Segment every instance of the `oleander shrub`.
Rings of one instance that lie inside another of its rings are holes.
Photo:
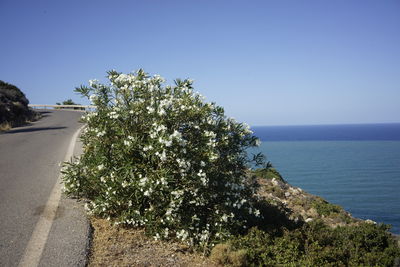
[[[394,262],[400,258],[400,250],[395,241],[387,230],[389,226],[364,223],[358,225],[338,227],[333,229],[318,220],[291,231],[286,230],[282,232],[278,231],[272,232],[263,231],[253,227],[246,235],[233,237],[229,242],[216,245],[211,253],[213,260],[222,264],[236,266],[232,260],[236,252],[240,252],[242,261],[241,266],[393,266]]]
[[[176,80],[174,86],[164,86],[164,79],[157,75],[149,76],[142,69],[134,73],[124,74],[113,71],[108,72],[109,84],[102,84],[96,80],[89,81],[89,86],[81,86],[75,90],[90,99],[97,108],[96,112],[86,114],[83,119],[88,124],[82,135],[84,153],[77,162],[66,163],[62,171],[65,190],[68,194],[88,199],[87,209],[90,213],[107,218],[118,224],[144,227],[148,233],[157,238],[165,239],[176,238],[192,245],[208,246],[225,239],[234,234],[242,232],[249,226],[249,222],[261,220],[260,210],[256,209],[252,196],[255,191],[252,184],[246,182],[246,174],[251,164],[263,164],[265,158],[260,154],[248,156],[246,149],[257,146],[259,142],[246,125],[225,116],[223,108],[211,103],[206,103],[200,94],[193,92],[192,80]]]

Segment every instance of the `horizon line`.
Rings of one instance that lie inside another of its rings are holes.
[[[367,125],[381,125],[386,124],[384,125],[391,124],[400,124],[400,122],[377,122],[375,123],[333,123],[313,124],[283,124],[279,125],[275,124],[269,125],[250,125],[250,127],[286,127],[291,126],[289,127],[302,126],[346,126]]]

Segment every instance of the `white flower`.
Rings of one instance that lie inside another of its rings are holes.
[[[100,132],[99,131],[96,135],[98,136],[96,137],[101,137],[105,135],[106,133],[104,130]]]
[[[165,110],[161,108],[158,110],[158,115],[161,116],[166,114]]]
[[[89,98],[91,102],[92,103],[93,103],[97,100],[97,96],[93,94],[93,96],[92,94]]]
[[[165,161],[166,159],[166,154],[164,150],[160,156],[160,159],[161,161]]]
[[[163,125],[160,125],[158,126],[154,129],[158,132],[162,132],[166,130],[167,128],[167,127]]]
[[[158,141],[159,141],[159,143],[163,144],[168,147],[170,147],[172,145],[172,141],[170,140],[164,140],[161,136]]]
[[[102,164],[97,167],[99,169],[97,170],[101,170],[100,171],[104,169],[104,165]]]
[[[162,176],[161,180],[160,180],[162,185],[167,185],[167,182],[165,178],[163,177]]]
[[[120,83],[126,82],[130,82],[134,81],[136,77],[134,75],[126,74],[120,74],[115,80],[115,82],[122,82]]]
[[[167,238],[168,238],[169,234],[169,230],[170,229],[166,228],[164,230],[164,237]]]
[[[165,82],[165,79],[159,75],[157,74],[153,76],[153,79],[158,82],[162,83]]]
[[[208,179],[206,178],[206,174],[204,173],[202,169],[201,168],[197,174],[197,176],[199,176],[201,181],[204,186],[206,186],[208,182]]]
[[[210,137],[212,139],[216,138],[216,133],[215,133],[212,131],[204,131],[205,136]]]
[[[115,119],[117,119],[119,117],[119,113],[118,115],[115,111],[113,111],[108,114],[110,118]]]
[[[211,153],[211,154],[209,158],[212,162],[213,161],[217,159],[218,159],[218,155],[215,153]]]
[[[91,208],[88,203],[85,203],[84,208],[86,211],[90,211],[91,209]]]
[[[130,146],[131,144],[131,142],[126,140],[124,140],[124,145],[126,146]]]
[[[151,137],[149,138],[154,138],[152,139],[156,138],[157,134],[157,132],[151,132],[149,136]]]
[[[174,130],[173,134],[169,137],[174,138],[180,139],[182,136],[182,135],[179,131],[175,130]]]
[[[166,154],[165,149],[162,153],[156,152],[155,155],[156,155],[161,159],[159,160],[164,161],[168,158],[166,158]]]
[[[148,146],[143,147],[143,151],[153,150],[152,149],[154,148],[150,145]]]
[[[149,178],[145,177],[141,179],[140,178],[139,184],[140,186],[144,186],[146,183],[148,179]]]
[[[98,84],[100,82],[96,79],[91,79],[93,80],[89,80],[89,85],[92,87]]]
[[[152,107],[149,106],[145,108],[148,110],[148,113],[152,113],[156,110]]]
[[[172,213],[172,209],[169,208],[169,210],[168,208],[165,214],[167,216],[171,215]]]
[[[187,239],[188,236],[188,232],[183,229],[179,231],[178,231],[176,235],[178,239],[184,240],[183,241]]]
[[[160,238],[160,237],[159,233],[156,233],[156,235],[154,237],[155,240],[159,240]]]

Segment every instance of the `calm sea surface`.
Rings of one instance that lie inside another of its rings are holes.
[[[277,168],[287,181],[293,185],[298,186],[313,194],[319,195],[331,202],[342,206],[354,216],[359,218],[372,220],[392,225],[391,231],[400,235],[400,124],[371,124],[369,125],[338,125],[316,126],[280,126],[252,127],[253,132],[263,141],[259,149],[266,155],[268,160]]]

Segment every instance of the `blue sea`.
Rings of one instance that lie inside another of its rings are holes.
[[[392,225],[391,231],[400,235],[400,122],[391,124],[327,125],[311,126],[266,126],[252,127],[253,132],[263,141],[259,149],[290,184],[300,187],[310,193],[321,196],[332,203],[341,205],[355,217]]]

